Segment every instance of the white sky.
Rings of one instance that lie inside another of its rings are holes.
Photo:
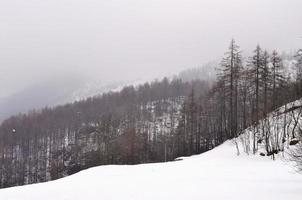
[[[302,46],[302,0],[297,0],[0,0],[0,82],[2,95],[55,76],[60,72],[69,76],[78,76],[96,78],[106,81],[125,79],[135,79],[145,77],[153,77],[165,74],[171,74],[182,69],[196,66],[213,59],[220,58],[228,46],[230,40],[233,36],[245,52],[249,53],[258,43],[269,49],[278,49],[286,51],[292,51]]]

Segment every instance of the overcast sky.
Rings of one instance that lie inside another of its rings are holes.
[[[249,53],[258,42],[269,49],[278,49],[286,51],[292,51],[302,46],[302,0],[0,0],[0,84],[2,95],[61,74],[65,76],[97,78],[106,81],[125,79],[133,79],[159,76],[165,74],[171,74],[185,68],[195,67],[213,59],[221,58],[233,36],[244,51]]]

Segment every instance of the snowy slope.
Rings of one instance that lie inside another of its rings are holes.
[[[299,132],[302,127],[302,99],[300,99],[287,104],[283,106],[270,113],[265,119],[259,121],[259,124],[256,126],[252,126],[243,131],[243,133],[239,137],[234,140],[241,148],[241,152],[244,152],[248,154],[252,153],[253,145],[253,139],[254,133],[257,143],[256,150],[260,153],[268,154],[268,153],[265,147],[266,145],[266,138],[269,145],[269,151],[278,150],[278,156],[282,157],[287,155],[294,147],[290,145],[290,141],[297,140],[301,140]]]
[[[51,200],[56,199],[60,200],[95,199],[103,199],[108,200],[112,199],[151,200],[172,199],[170,200],[187,199],[193,200],[208,199],[215,200],[219,199],[246,200],[267,200],[271,199],[278,200],[301,200],[302,196],[302,175],[295,174],[290,166],[279,160],[273,161],[267,157],[255,156],[247,156],[246,154],[236,155],[236,151],[232,142],[226,142],[220,146],[206,153],[196,156],[189,157],[179,161],[165,163],[151,164],[147,164],[132,166],[102,166],[83,171],[77,174],[59,180],[46,183],[25,186],[5,189],[0,190],[0,200]]]

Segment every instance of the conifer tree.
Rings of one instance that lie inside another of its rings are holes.
[[[296,60],[296,78],[297,86],[296,93],[298,97],[301,97],[302,93],[302,49],[299,49],[296,54],[295,56]]]
[[[279,93],[280,93],[278,88],[282,87],[283,86],[285,81],[284,68],[282,62],[282,58],[281,58],[276,50],[274,50],[271,56],[272,72],[272,108],[275,109],[276,109],[279,97]]]
[[[237,113],[238,111],[237,107],[238,101],[238,83],[239,75],[241,67],[241,53],[238,45],[236,45],[235,41],[236,40],[232,39],[230,44],[229,49],[225,54],[225,56],[221,63],[221,67],[219,75],[218,73],[218,78],[221,83],[222,90],[225,94],[226,100],[225,98],[226,103],[225,104],[227,108],[223,111],[228,113],[227,118],[227,129],[228,131],[227,136],[230,138],[234,137],[237,133],[237,123],[236,123],[238,115]]]

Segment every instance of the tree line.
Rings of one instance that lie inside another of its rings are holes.
[[[129,85],[118,92],[110,92],[84,100],[52,108],[46,108],[11,117],[3,122],[0,127],[0,188],[54,180],[93,166],[112,164],[132,164],[167,161],[174,158],[171,141],[172,136],[176,130],[179,116],[179,108],[191,89],[195,88],[201,93],[206,93],[209,88],[208,83],[204,81],[183,82],[181,79],[164,79],[160,81],[155,81],[134,87]]]

